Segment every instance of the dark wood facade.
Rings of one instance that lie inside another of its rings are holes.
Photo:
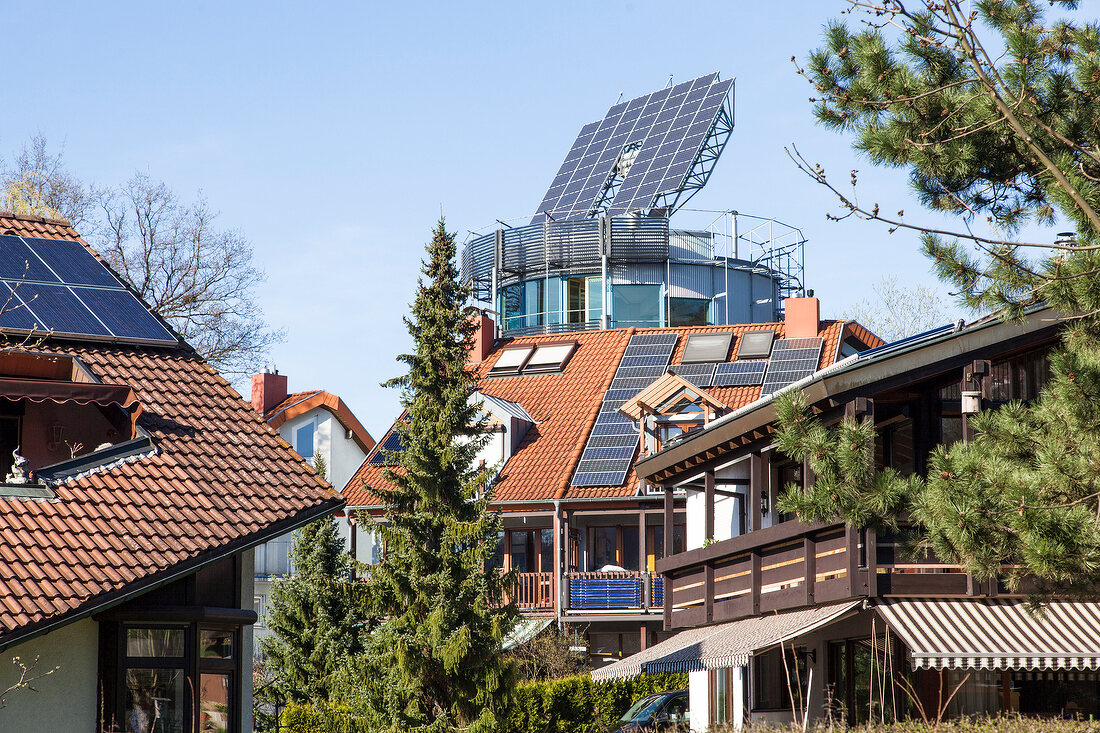
[[[877,536],[873,530],[849,527],[840,522],[808,525],[789,517],[765,517],[783,482],[781,468],[790,462],[772,447],[774,408],[764,400],[671,449],[638,463],[639,476],[666,489],[666,523],[671,516],[672,489],[685,486],[703,494],[704,545],[662,558],[655,567],[664,576],[665,598],[664,627],[673,630],[851,598],[885,596],[969,597],[1003,595],[1008,591],[1001,582],[978,582],[961,568],[930,557],[913,559],[900,551],[897,538]],[[1034,399],[1049,373],[1045,355],[1057,341],[1060,321],[1047,312],[1033,313],[1023,324],[992,322],[881,350],[829,375],[828,371],[802,389],[810,405],[828,423],[849,415],[874,422],[878,436],[875,463],[906,473],[924,473],[928,454],[936,445],[970,438],[963,400],[978,393],[981,410],[1010,401]],[[715,501],[732,493],[741,493],[741,535],[715,538]],[[748,462],[746,486],[723,486],[722,468],[738,461]],[[809,470],[795,468],[784,475],[812,482]]]

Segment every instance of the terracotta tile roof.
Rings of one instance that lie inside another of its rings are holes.
[[[343,427],[351,432],[352,437],[364,452],[369,453],[375,444],[374,439],[342,400],[337,396],[322,390],[310,390],[292,394],[268,411],[263,418],[276,430],[288,420],[320,407],[328,410],[334,415]]]
[[[637,493],[638,479],[632,468],[620,486],[576,487],[568,486],[601,403],[631,336],[640,331],[636,328],[569,333],[579,346],[562,373],[511,377],[485,377],[504,347],[554,340],[561,336],[527,336],[499,341],[480,368],[477,388],[483,393],[518,403],[538,422],[528,432],[519,447],[505,465],[496,483],[496,501],[550,502],[556,499],[577,499],[631,497]],[[783,323],[644,329],[644,333],[676,333],[680,336],[670,364],[679,364],[690,333],[729,332],[734,334],[734,351],[742,333],[752,330],[775,330],[777,339],[785,336]],[[377,506],[378,499],[363,487],[384,486],[383,467],[369,465],[369,458],[343,490],[350,506]],[[760,398],[760,387],[709,387],[706,392],[733,411]],[[833,363],[848,324],[842,321],[822,321],[820,333],[824,340],[819,369]],[[860,332],[878,343],[864,328]]]
[[[102,382],[130,385],[145,409],[137,423],[152,435],[157,453],[56,484],[54,501],[0,500],[0,646],[46,627],[72,620],[223,555],[257,543],[311,518],[339,508],[342,502],[236,392],[189,347],[161,348],[87,343],[46,339],[34,351],[77,356]],[[0,230],[35,236],[77,239],[75,231],[60,223],[0,215]]]

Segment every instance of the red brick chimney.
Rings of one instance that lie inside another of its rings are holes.
[[[470,363],[477,364],[485,360],[495,345],[495,324],[491,317],[483,312],[473,316],[477,329],[474,334],[472,350],[470,356]]]
[[[784,300],[785,338],[799,338],[816,337],[819,333],[820,309],[819,300],[814,296],[811,289],[806,297],[788,298]]]
[[[251,400],[253,409],[261,415],[265,415],[269,410],[284,400],[288,397],[287,384],[287,377],[278,373],[277,370],[266,370],[262,373],[252,376],[252,396]]]

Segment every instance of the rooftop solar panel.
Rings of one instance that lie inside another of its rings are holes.
[[[59,283],[59,279],[32,251],[28,245],[18,236],[2,235],[0,239],[0,278],[9,280]]]
[[[76,241],[23,238],[29,247],[57,276],[60,281],[70,285],[85,285],[115,288],[123,288],[122,284],[80,243]]]
[[[116,337],[136,341],[175,341],[170,332],[127,290],[78,287],[71,287],[71,291],[81,300]]]
[[[714,378],[713,386],[720,387],[745,386],[754,386],[762,383],[767,368],[768,362],[764,360],[756,361],[740,361],[728,363],[718,364]]]
[[[716,364],[712,363],[693,363],[671,366],[671,371],[697,387],[705,389],[713,385]]]
[[[637,424],[617,410],[626,400],[665,373],[679,337],[675,334],[638,334],[631,337],[609,388],[605,393],[597,419],[591,430],[584,450],[575,470],[571,486],[617,486],[622,484],[632,464],[639,441]],[[643,367],[632,362],[645,362]]]
[[[819,337],[810,338],[780,339],[773,346],[770,360],[761,390],[761,396],[771,394],[789,385],[814,373],[818,367],[823,343],[823,339]]]
[[[681,157],[694,160],[715,120],[732,85],[732,80],[718,81],[716,72],[614,105],[602,120],[585,125],[575,140],[540,204],[533,222],[542,222],[546,213],[557,221],[589,217],[602,205],[609,206],[608,213],[619,214],[651,207],[657,195],[677,190],[686,175],[684,167],[671,168],[675,153],[685,146],[692,148]],[[615,165],[626,149],[636,144],[642,147],[629,170],[615,172]],[[613,201],[603,199],[615,188],[611,184],[616,176],[622,180]],[[648,177],[650,186],[638,185]]]
[[[396,462],[391,454],[403,450],[403,446],[398,432],[395,428],[391,430],[384,439],[381,445],[372,456],[369,461],[370,465],[380,466],[387,465],[394,465]]]
[[[60,336],[100,340],[176,345],[177,339],[84,245],[77,241],[30,238],[4,235],[0,237],[0,280],[7,286],[0,293],[0,328],[17,331],[49,333]]]

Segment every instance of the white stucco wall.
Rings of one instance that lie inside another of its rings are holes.
[[[708,728],[709,708],[709,673],[705,671],[697,671],[688,673],[689,685],[689,695],[690,727],[692,731],[704,731]]]
[[[34,675],[59,666],[57,671],[33,682],[37,692],[22,688],[7,694],[5,707],[0,710],[0,731],[93,731],[97,730],[98,623],[86,619],[65,626],[46,635],[8,649],[0,654],[0,691],[19,680],[20,670],[11,660],[16,656],[29,666],[39,659]]]
[[[361,465],[367,455],[353,439],[346,437],[346,430],[333,413],[327,409],[319,407],[286,421],[279,429],[280,435],[295,447],[294,437],[298,428],[312,421],[316,424],[314,446],[315,455],[320,455],[325,459],[328,469],[328,479],[331,485],[341,491]]]
[[[695,549],[703,546],[705,539],[705,496],[703,491],[688,491],[686,502],[686,550]],[[739,535],[740,523],[738,515],[738,501],[733,497],[715,495],[715,517],[714,534],[715,540],[728,539]],[[720,469],[716,472],[716,479],[749,479],[749,463],[747,459]],[[738,490],[748,494],[748,487],[728,486],[728,490]],[[746,530],[748,522],[746,516]]]

